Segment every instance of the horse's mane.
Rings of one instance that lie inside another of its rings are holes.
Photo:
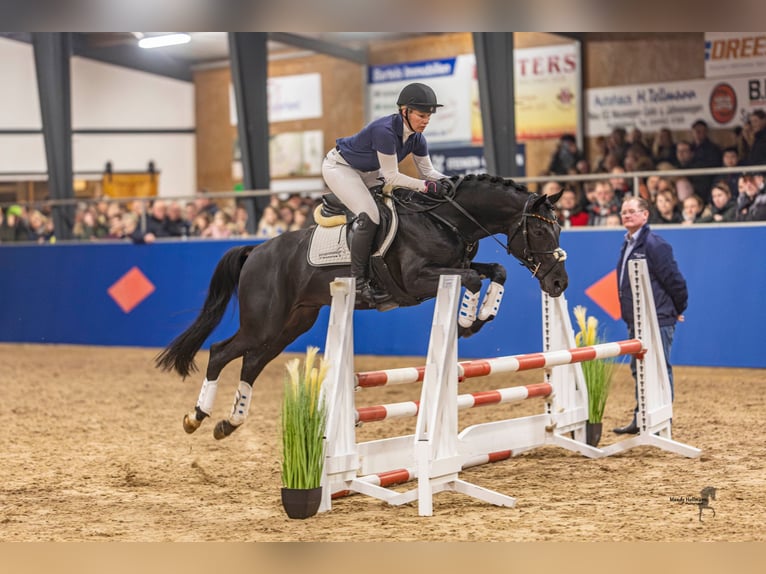
[[[505,187],[511,187],[519,191],[529,192],[528,188],[524,185],[516,182],[509,178],[507,179],[499,176],[483,173],[485,174],[468,174],[462,177],[464,182],[470,182],[474,181],[479,182],[485,182],[494,185],[502,185]],[[461,176],[450,176],[451,181],[456,182]]]

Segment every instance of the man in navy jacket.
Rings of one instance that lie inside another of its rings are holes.
[[[617,267],[619,296],[622,316],[627,325],[629,337],[634,338],[633,305],[627,262],[634,259],[646,259],[651,283],[672,397],[674,393],[672,367],[670,361],[670,353],[677,321],[683,321],[683,312],[687,309],[688,295],[686,282],[674,258],[672,247],[663,239],[651,231],[647,223],[649,216],[649,205],[644,199],[632,197],[623,202],[621,209],[622,222],[627,232]],[[638,430],[636,421],[637,405],[632,420],[627,426],[612,429],[616,434],[636,434]],[[636,359],[631,357],[631,371],[635,381],[636,375]]]

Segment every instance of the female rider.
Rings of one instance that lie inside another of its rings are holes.
[[[448,179],[434,168],[429,157],[427,143],[423,133],[436,109],[443,106],[437,103],[436,95],[430,87],[421,83],[412,83],[403,88],[397,100],[398,112],[373,121],[355,135],[337,139],[335,147],[328,152],[322,164],[323,177],[328,187],[356,217],[350,236],[351,274],[356,280],[357,296],[373,307],[390,296],[371,285],[369,274],[369,260],[380,217],[369,187],[379,184],[381,178],[385,186],[402,187],[442,197],[452,187]],[[411,153],[422,180],[399,173],[398,164]]]

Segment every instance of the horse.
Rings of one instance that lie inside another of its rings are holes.
[[[349,275],[349,265],[316,267],[309,264],[307,256],[313,230],[308,228],[281,234],[260,244],[232,247],[219,261],[212,276],[203,306],[193,323],[170,343],[154,360],[158,369],[178,372],[184,379],[197,369],[193,358],[223,317],[230,299],[237,293],[239,305],[239,329],[233,336],[211,345],[206,374],[195,409],[184,416],[183,425],[187,433],[193,433],[211,413],[220,372],[231,361],[243,356],[239,385],[230,416],[216,423],[213,434],[217,440],[228,436],[245,421],[249,410],[252,387],[260,372],[293,341],[313,326],[322,307],[331,303],[329,284],[337,277]],[[559,246],[560,229],[552,207],[559,198],[529,192],[525,187],[510,180],[487,175],[452,177],[452,192],[442,198],[426,200],[427,206],[413,207],[413,202],[397,201],[398,230],[383,259],[392,281],[399,286],[399,306],[415,305],[436,296],[440,275],[458,274],[467,293],[477,298],[484,278],[501,285],[505,282],[505,269],[501,264],[473,262],[481,238],[503,233],[507,238],[506,251],[516,257],[538,280],[542,289],[555,298],[567,288],[568,278],[564,265],[566,254]],[[481,317],[472,324],[461,323],[459,335],[465,337],[477,332],[491,317]],[[368,310],[370,305],[357,302],[355,309]]]
[[[710,509],[713,513],[713,517],[715,517],[716,513],[714,508],[710,504],[710,499],[716,500],[716,494],[717,488],[708,486],[701,490],[698,504],[699,508],[699,521],[702,522],[703,509]]]

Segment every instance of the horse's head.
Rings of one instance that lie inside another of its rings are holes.
[[[561,295],[568,286],[568,277],[564,264],[566,253],[559,245],[560,228],[552,207],[560,197],[561,192],[551,197],[534,193],[527,197],[521,215],[508,231],[508,250],[522,262],[539,281],[543,291],[554,297]]]

